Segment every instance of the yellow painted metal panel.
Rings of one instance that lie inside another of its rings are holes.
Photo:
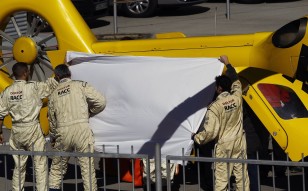
[[[308,153],[308,148],[307,139],[303,137],[308,137],[308,131],[306,130],[308,122],[308,117],[304,118],[284,119],[279,116],[274,109],[266,99],[258,87],[259,84],[271,84],[280,85],[292,89],[300,99],[307,109],[307,102],[304,100],[308,100],[308,94],[303,92],[301,88],[302,83],[297,80],[296,79],[293,83],[289,81],[280,74],[274,73],[273,74],[259,80],[252,79],[247,79],[255,82],[250,85],[246,95],[242,96],[245,100],[252,109],[269,132],[285,152],[288,153],[290,158],[295,161],[301,160],[303,153],[306,157]],[[250,75],[257,75],[258,70],[249,70],[251,71]],[[249,78],[249,73],[246,73],[244,78]],[[241,68],[240,76],[245,69]]]

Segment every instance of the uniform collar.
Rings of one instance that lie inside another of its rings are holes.
[[[217,96],[217,100],[218,100],[231,94],[227,91],[225,91],[223,92]]]
[[[60,80],[59,83],[63,83],[71,81],[71,79],[69,78],[64,78]]]
[[[21,83],[26,83],[28,81],[24,80],[14,80],[14,82]]]

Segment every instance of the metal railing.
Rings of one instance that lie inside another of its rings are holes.
[[[199,152],[197,149],[197,156],[169,156],[171,155],[166,156],[167,164],[167,190],[169,191],[171,190],[170,167],[171,162],[178,162],[182,164],[183,175],[182,179],[183,183],[183,190],[186,191],[186,170],[185,166],[188,162],[192,162],[196,163],[197,167],[197,171],[195,175],[197,178],[198,190],[201,190],[201,184],[200,186],[201,178],[201,171],[200,164],[205,163],[209,163],[213,164],[218,162],[227,163],[227,165],[233,163],[239,163],[243,165],[245,164],[250,165],[257,165],[257,177],[258,191],[262,190],[261,188],[261,184],[260,167],[268,166],[272,175],[268,176],[273,180],[272,181],[271,189],[265,189],[268,190],[277,190],[276,180],[277,176],[275,170],[276,167],[285,167],[286,169],[285,173],[285,177],[287,185],[285,189],[289,191],[293,188],[292,190],[296,190],[297,191],[301,190],[306,191],[306,174],[305,170],[308,166],[308,162],[305,162],[304,157],[302,157],[302,160],[298,162],[293,162],[288,160],[288,155],[286,155],[287,161],[274,160],[273,154],[271,153],[272,157],[271,160],[260,160],[257,152],[256,155],[258,159],[245,159],[225,158],[203,157],[199,157]],[[301,185],[297,184],[292,187],[291,180],[291,167],[296,167],[301,170],[298,173],[301,178]],[[215,181],[214,168],[212,168],[213,188],[215,191]],[[232,183],[229,178],[228,185],[228,191],[233,190]],[[229,172],[225,173],[229,175]],[[228,171],[229,169],[225,170]]]
[[[304,162],[304,157],[301,162],[282,161],[278,161],[273,158],[270,160],[260,160],[257,155],[257,159],[242,159],[224,158],[202,157],[199,156],[199,150],[195,156],[168,156],[166,157],[167,163],[166,171],[167,175],[167,191],[173,190],[172,185],[175,181],[170,179],[171,173],[170,164],[176,162],[182,166],[181,170],[182,172],[180,177],[181,181],[181,190],[201,190],[201,183],[204,178],[202,175],[201,165],[207,163],[213,164],[219,162],[230,164],[233,163],[237,163],[251,165],[257,165],[257,178],[258,190],[276,190],[278,189],[276,181],[276,167],[285,167],[286,170],[284,180],[286,185],[284,189],[289,191],[294,190],[299,191],[301,190],[306,191],[306,174],[305,170],[308,166],[308,162]],[[132,154],[120,154],[118,145],[115,153],[104,153],[104,145],[102,154],[97,152],[93,153],[63,152],[47,151],[43,152],[31,151],[19,151],[3,150],[0,145],[0,167],[0,181],[2,186],[0,190],[9,190],[11,177],[8,175],[11,169],[8,168],[13,165],[10,156],[15,155],[21,156],[23,155],[34,156],[47,156],[46,163],[50,165],[50,159],[55,156],[66,157],[70,157],[71,159],[69,171],[74,182],[70,181],[70,186],[74,185],[76,191],[81,188],[78,188],[80,181],[77,162],[77,157],[85,157],[99,159],[102,165],[100,179],[100,190],[108,190],[108,180],[110,177],[106,171],[107,160],[111,159],[116,162],[116,167],[114,167],[116,181],[113,182],[118,190],[122,190],[120,174],[120,160],[125,159],[129,159],[133,162],[130,163],[131,166],[132,182],[125,185],[126,190],[128,186],[132,190],[141,190],[144,188],[149,191],[151,190],[150,169],[150,164],[143,170],[147,173],[144,179],[144,184],[143,188],[135,188],[135,173],[134,160],[139,159],[145,160],[147,164],[151,163],[150,162],[148,155],[140,154],[134,154],[132,149]],[[156,144],[155,167],[155,191],[161,191],[163,186],[162,183],[161,168],[159,168],[162,163],[161,159],[160,146]],[[271,174],[266,178],[271,181],[270,188],[263,189],[260,172],[260,167],[263,167],[266,166],[271,170]],[[300,171],[295,175],[302,180],[295,185],[292,179],[294,175],[291,171],[291,167],[299,167]],[[32,184],[28,182],[27,186],[33,187],[35,191],[35,171],[32,167]],[[197,182],[194,186],[194,188],[188,187],[189,178],[194,178]],[[185,172],[188,171],[187,164],[193,164],[196,170],[189,173]],[[63,189],[68,182],[62,178],[61,183]],[[228,186],[229,191],[233,190],[233,183],[229,181]],[[214,175],[214,170],[212,167],[213,185],[215,188]],[[48,186],[48,177],[46,177],[46,183]],[[225,174],[229,174],[227,169]]]
[[[68,152],[46,151],[42,152],[36,151],[29,151],[19,150],[15,151],[9,150],[3,150],[0,145],[0,165],[5,168],[0,168],[0,174],[4,174],[4,186],[1,182],[2,187],[0,187],[1,191],[3,190],[8,191],[11,177],[9,177],[8,172],[12,169],[8,169],[9,163],[12,163],[9,158],[14,155],[21,156],[25,155],[32,157],[32,167],[27,166],[27,168],[32,168],[33,182],[32,183],[33,190],[35,190],[35,171],[33,163],[33,156],[46,156],[46,162],[48,167],[50,163],[49,159],[56,156],[61,157],[69,157],[74,160],[73,164],[74,168],[75,190],[78,191],[78,182],[77,157],[84,157],[98,159],[102,160],[103,178],[103,190],[107,190],[106,177],[107,179],[106,164],[106,160],[111,159],[116,161],[116,168],[117,174],[116,172],[118,186],[118,190],[121,190],[120,169],[120,159],[131,159],[131,167],[132,171],[131,172],[132,176],[131,189],[135,191],[134,180],[135,176],[134,165],[134,161],[137,159],[143,159],[149,163],[149,159],[148,155],[138,154],[120,154],[118,148],[116,153],[96,153],[98,152],[90,153]],[[145,185],[147,188],[147,190],[150,190],[150,181],[149,177],[146,177],[146,181]],[[62,177],[61,182],[61,186],[62,184],[61,190],[63,191],[63,187],[64,181]],[[148,175],[150,168],[145,169]],[[48,177],[46,177],[46,183],[48,186]],[[21,184],[21,180],[19,176],[19,185]],[[91,160],[89,160],[89,166],[91,166]],[[63,176],[63,171],[61,173]],[[104,145],[103,148],[104,151]]]

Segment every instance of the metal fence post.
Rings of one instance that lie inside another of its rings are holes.
[[[147,190],[150,191],[151,191],[151,187],[150,176],[150,162],[149,155],[147,155],[146,160],[145,158],[146,162],[146,165],[147,163],[146,167],[146,171],[147,177],[146,175],[147,186]]]
[[[49,163],[48,156],[46,156],[46,183],[48,189],[49,187]],[[45,143],[44,148],[44,152],[48,151],[47,150],[47,146]]]
[[[305,167],[302,167],[302,174],[303,172],[302,176],[303,180],[302,178],[303,184],[303,191],[306,191],[306,186],[305,179],[306,181],[305,175],[306,177],[305,171]],[[302,155],[302,160],[300,161],[305,162],[304,157],[305,159],[304,154],[303,152]]]
[[[155,147],[155,173],[156,187],[156,191],[161,191],[162,189],[162,182],[161,165],[161,150],[160,150],[161,148],[159,143],[157,143]]]
[[[64,166],[63,162],[63,158],[64,157],[60,156],[60,162],[61,166],[60,164],[61,176],[61,191],[63,191],[64,183],[63,181],[64,175],[63,169],[64,170],[63,164]],[[62,153],[64,151],[64,147],[62,143],[61,145],[62,149],[61,150]]]
[[[201,172],[200,166],[200,162],[198,161],[194,161],[197,162],[197,167],[198,181],[198,191],[202,190],[201,189],[201,181],[200,176],[201,178],[200,170]],[[196,156],[199,157],[200,157],[199,148],[195,148],[196,152]]]
[[[229,21],[230,19],[230,0],[226,0],[226,16]]]
[[[118,33],[117,22],[117,0],[114,0],[113,3],[113,10],[114,14],[113,16],[114,18],[113,17],[114,23],[114,34],[117,34]]]
[[[101,158],[103,159],[103,175],[104,185],[103,183],[104,187],[104,191],[106,191],[106,163],[105,158]],[[101,146],[103,147],[102,150],[105,155],[105,145]]]
[[[121,183],[121,179],[120,175],[121,177],[120,164],[120,158],[117,158],[117,166],[118,178],[117,176],[118,180],[118,190],[120,191],[121,190],[121,186],[120,181]],[[119,145],[117,145],[117,154],[121,154],[119,152]]]
[[[186,190],[186,178],[185,174],[186,176],[185,169],[185,160],[182,160],[182,164],[183,174],[183,187],[184,191]],[[184,155],[184,148],[182,148],[182,158]]]
[[[216,37],[217,33],[217,7],[215,7],[214,20],[214,34]]]
[[[35,177],[36,177],[35,172],[35,162],[34,157],[35,157],[33,153],[31,157],[32,157],[32,168],[33,182],[33,190],[35,190],[35,182],[36,184]],[[32,148],[32,153],[34,150],[34,144],[33,142],[31,146]]]
[[[75,190],[78,191],[78,181],[77,178],[78,180],[77,169],[77,157],[74,157],[74,163],[75,177]],[[74,152],[77,152],[76,146],[74,149]]]
[[[90,191],[92,191],[92,170],[91,165],[92,167],[91,159],[93,158],[89,157],[89,175],[90,187]],[[91,153],[92,152],[91,147],[90,143],[89,145],[88,143],[88,153]]]
[[[5,191],[9,190],[8,189],[8,185],[7,180],[8,180],[7,169],[7,156],[5,153],[4,158],[5,172],[5,180],[6,178],[5,185]]]
[[[276,166],[272,165],[272,178],[274,191],[276,190],[276,184],[275,179],[276,181],[275,176],[275,167]],[[274,152],[272,151],[271,157],[271,161],[274,161]]]
[[[261,191],[261,187],[260,174],[260,167],[261,166],[257,165],[257,169],[258,183],[258,191]],[[256,155],[256,159],[259,160],[259,153],[257,150]],[[248,163],[247,166],[249,165]]]
[[[19,190],[21,190],[21,161],[20,157],[22,156],[18,155],[18,167],[19,173],[18,171],[19,178],[19,182],[18,180],[19,186]],[[20,146],[18,143],[18,150],[20,150]]]
[[[133,158],[129,159],[131,160],[132,176],[132,190],[135,191],[135,185],[134,187],[135,183],[135,159]],[[133,149],[133,145],[131,145],[131,152],[132,156],[134,153]]]
[[[170,175],[171,177],[170,170],[171,172],[170,164],[170,160],[167,160],[166,158],[166,163],[167,177],[167,191],[171,191],[171,178]]]

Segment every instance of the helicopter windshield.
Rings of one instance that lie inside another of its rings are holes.
[[[262,83],[264,84],[258,84],[258,88],[269,103],[278,115],[283,119],[304,118],[308,117],[308,113],[307,109],[297,95],[293,90],[287,87],[279,85],[273,84],[266,84]]]

